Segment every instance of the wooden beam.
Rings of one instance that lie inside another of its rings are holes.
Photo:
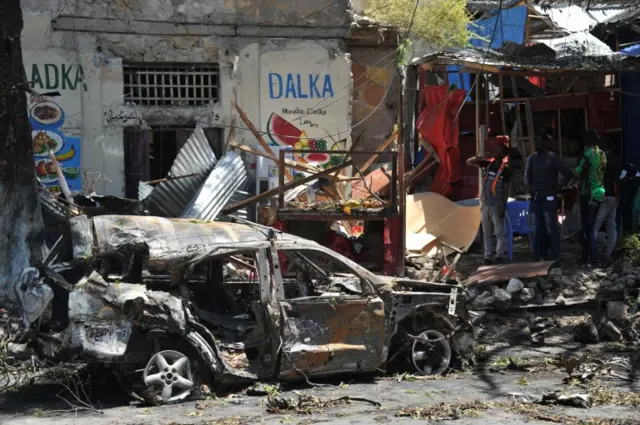
[[[253,135],[258,141],[265,151],[269,152],[271,147],[267,144],[259,133],[257,129],[237,103],[234,105],[244,123],[249,129]],[[289,171],[285,169],[284,172],[287,177],[290,181],[293,181],[293,177]],[[281,165],[278,160],[276,163],[280,167]]]
[[[609,74],[614,73],[619,71],[612,69],[603,69],[599,70],[587,69],[524,69],[499,68],[495,66],[455,59],[446,59],[439,62],[434,62],[418,65],[422,70],[433,70],[437,72],[442,72],[449,65],[459,66],[461,72],[468,73],[474,73],[485,72],[497,74],[502,74],[506,76],[535,76],[574,77]],[[640,68],[626,70],[623,72],[640,72]]]
[[[264,198],[277,194],[281,190],[286,191],[319,178],[339,171],[352,165],[353,165],[353,161],[349,161],[332,168],[327,169],[315,174],[286,184],[282,187],[274,188],[252,197],[230,206],[223,209],[221,213],[228,214],[237,211],[249,205],[252,205]]]
[[[517,103],[521,102],[543,100],[578,96],[587,95],[591,93],[604,92],[612,91],[610,89],[604,89],[600,90],[596,90],[580,92],[564,94],[549,95],[545,96],[531,97],[519,97],[513,98],[505,99],[500,103]]]
[[[376,151],[364,164],[360,169],[360,173],[364,176],[364,174],[381,153],[383,153],[386,148],[391,145],[391,144],[397,137],[398,134],[395,130],[391,135]]]
[[[534,144],[535,136],[534,125],[530,101],[525,101],[525,111],[528,131],[528,135],[531,143],[530,150],[533,153],[535,150],[535,142]]]
[[[523,158],[526,158],[528,153],[524,143],[523,123],[520,111],[520,106],[519,103],[516,107],[517,136],[519,140],[519,144],[520,152]],[[511,78],[511,83],[513,95],[517,96],[517,86],[516,79],[513,75]]]
[[[474,62],[462,61],[461,62],[462,65],[469,68],[476,69],[480,72],[496,73],[500,73],[501,72],[500,68],[491,65],[487,65],[483,63],[479,64]]]
[[[398,277],[404,277],[405,271],[406,241],[405,243],[406,233],[405,210],[406,196],[405,181],[404,177],[405,173],[405,151],[404,128],[404,104],[402,82],[402,77],[400,77],[400,84],[398,96],[399,110],[398,118],[399,124],[397,138],[396,138],[398,149],[398,178],[397,182],[391,182],[391,184],[397,184],[398,208],[400,219],[400,228],[398,244]],[[445,73],[447,88],[449,85],[448,72]]]
[[[504,98],[504,94],[503,75],[499,73],[498,77],[499,83],[499,97],[501,100],[499,104],[500,110],[501,119],[502,131],[503,135],[507,135],[506,122],[504,110],[504,106],[502,103],[502,99]]]
[[[478,73],[475,77],[475,126],[476,156],[484,155],[484,152],[481,152],[480,133],[480,102],[481,104],[480,95],[480,74]],[[478,168],[478,190],[479,188],[478,196],[480,197],[482,193],[482,170]]]
[[[242,151],[269,159],[277,163],[279,161],[277,157],[271,153],[271,149],[266,152],[259,151],[245,145],[240,145],[236,143],[232,142],[230,145],[232,149],[237,149]],[[300,171],[307,172],[316,173],[322,170],[321,168],[311,166],[306,164],[302,164],[297,162],[293,160],[285,159],[285,165]]]

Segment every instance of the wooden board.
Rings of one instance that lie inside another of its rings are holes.
[[[479,205],[472,207],[459,205],[436,193],[429,192],[407,195],[406,206],[406,229],[407,241],[411,240],[413,245],[420,236],[414,236],[419,234],[424,238],[425,246],[434,238],[438,238],[442,242],[464,251],[468,249],[476,238],[479,229],[481,218]]]

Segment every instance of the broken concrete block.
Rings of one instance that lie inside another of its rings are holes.
[[[564,305],[566,304],[566,300],[562,294],[555,299],[555,303],[558,305]]]
[[[509,282],[507,286],[506,291],[512,294],[518,293],[522,291],[525,287],[524,283],[520,280],[516,278],[512,278]]]
[[[30,353],[26,344],[9,343],[6,345],[6,349],[10,356],[17,360],[25,360],[31,357]]]
[[[512,297],[511,293],[499,288],[494,288],[493,295],[494,300],[492,305],[497,309],[503,311],[507,310],[511,303]]]
[[[554,277],[558,276],[562,276],[562,269],[558,268],[553,268],[549,273],[550,276]]]
[[[600,270],[595,270],[593,273],[596,278],[601,279],[607,278],[608,276],[607,272]]]
[[[551,289],[555,286],[554,283],[546,279],[542,278],[539,278],[537,282],[539,287],[545,290],[547,290]]]
[[[604,320],[601,324],[601,333],[603,338],[615,342],[623,340],[623,336],[621,332],[615,325],[611,320]]]
[[[468,289],[467,290],[467,301],[468,303],[472,303],[478,296],[479,295],[479,291],[478,288],[472,287]]]
[[[608,292],[623,292],[625,288],[625,287],[624,283],[618,283],[616,282],[615,284],[610,286],[606,288]]]
[[[520,300],[526,303],[528,303],[533,300],[536,294],[535,290],[532,288],[525,288],[520,292],[519,296]]]
[[[576,326],[575,333],[574,337],[576,342],[588,344],[593,343],[599,343],[599,336],[597,328],[593,322],[590,319]]]
[[[494,298],[491,293],[491,291],[486,291],[481,294],[475,299],[471,305],[471,310],[477,310],[481,311],[488,310],[494,302]]]
[[[607,303],[607,316],[609,319],[618,320],[624,318],[628,313],[628,307],[626,303],[621,301],[611,301]]]

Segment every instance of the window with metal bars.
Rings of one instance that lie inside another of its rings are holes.
[[[210,101],[217,102],[219,98],[219,64],[208,64],[202,63],[194,64],[158,63],[125,63],[123,67],[125,100],[141,106],[158,106],[179,107],[207,105]]]

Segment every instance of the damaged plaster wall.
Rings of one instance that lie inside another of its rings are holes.
[[[359,140],[357,150],[364,151],[375,151],[390,136],[397,121],[398,85],[400,81],[400,72],[395,72],[397,60],[395,47],[388,46],[373,47],[363,46],[351,48],[354,92],[353,97],[353,119],[354,127],[352,135],[354,141]]]
[[[328,150],[333,146],[328,133],[336,140],[346,139],[345,148],[350,144],[351,107],[350,102],[351,78],[348,58],[341,40],[348,32],[347,0],[323,6],[312,0],[261,1],[225,0],[212,1],[176,0],[132,0],[110,1],[62,0],[23,0],[24,23],[23,40],[27,76],[33,84],[33,69],[38,69],[43,83],[33,88],[41,94],[56,89],[62,96],[41,100],[53,100],[64,109],[65,119],[62,128],[65,134],[79,139],[78,155],[83,189],[94,188],[98,193],[123,195],[125,190],[124,147],[123,141],[125,128],[144,129],[154,125],[197,125],[222,129],[224,141],[233,126],[244,127],[232,108],[233,88],[238,90],[238,103],[260,130],[266,131],[271,112],[277,112],[312,137],[328,139]],[[218,63],[220,68],[219,100],[202,107],[141,107],[126,102],[122,65],[124,61],[139,62]],[[237,129],[234,138],[255,148],[259,144],[247,130]],[[281,96],[269,97],[277,78],[283,78]],[[70,68],[73,87],[69,87],[65,78]],[[290,73],[293,77],[295,95],[287,79]],[[256,158],[245,158],[251,170]],[[289,108],[293,113],[282,115],[283,108]],[[313,94],[320,94],[318,99],[304,98]],[[318,109],[317,113],[307,114],[308,108]],[[330,79],[330,86],[326,87],[326,76]],[[299,107],[305,113],[294,114]],[[52,74],[45,78],[47,69]]]

